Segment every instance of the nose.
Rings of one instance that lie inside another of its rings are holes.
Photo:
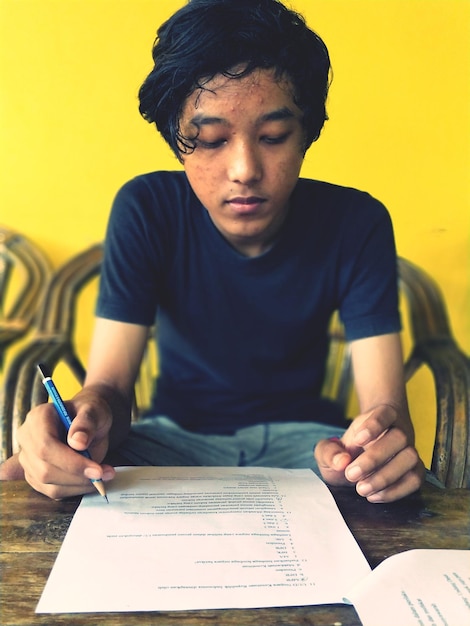
[[[241,140],[232,144],[232,149],[229,155],[228,174],[230,181],[247,185],[260,180],[263,174],[263,168],[261,156],[257,147],[251,141]]]

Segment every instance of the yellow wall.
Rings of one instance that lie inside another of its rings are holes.
[[[399,253],[425,268],[437,280],[446,297],[455,334],[462,347],[470,353],[469,301],[470,169],[470,50],[470,2],[466,0],[292,0],[292,5],[306,16],[309,24],[323,36],[330,50],[334,72],[329,105],[330,120],[321,138],[308,154],[302,174],[368,190],[387,205],[394,221]],[[139,118],[136,93],[151,64],[150,50],[157,25],[184,2],[177,0],[0,0],[0,221],[38,241],[57,265],[89,244],[102,239],[112,198],[118,187],[130,177],[148,170],[179,167],[177,162],[152,127]]]

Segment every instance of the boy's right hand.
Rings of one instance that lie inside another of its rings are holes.
[[[23,424],[18,430],[17,437],[20,448],[18,460],[24,471],[25,480],[36,490],[53,499],[58,499],[95,491],[90,479],[112,480],[116,472],[111,466],[98,464],[106,455],[108,449],[109,433],[112,421],[111,412],[107,403],[94,397],[92,402],[85,392],[85,397],[81,402],[79,393],[73,401],[65,403],[71,415],[75,415],[65,443],[63,439],[63,428],[54,406],[50,403],[39,405],[29,412]],[[87,449],[95,461],[78,453]]]

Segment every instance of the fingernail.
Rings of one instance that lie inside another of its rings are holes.
[[[351,467],[346,470],[346,475],[347,479],[353,482],[359,479],[362,473],[362,471],[360,467],[356,465]]]
[[[84,473],[85,477],[92,480],[96,480],[101,478],[100,472],[98,470],[91,468],[85,468]]]
[[[369,496],[368,499],[369,502],[374,503],[379,503],[384,502],[382,493],[379,492]]]
[[[343,458],[344,454],[345,453],[339,453],[335,455],[332,460],[333,467],[338,468],[338,469],[342,467],[344,462]]]
[[[85,445],[86,446],[88,442],[88,437],[86,433],[84,432],[78,431],[71,436],[71,441],[75,442],[81,446]]]
[[[371,434],[369,430],[367,429],[363,429],[356,434],[355,439],[355,443],[360,446],[362,446],[368,442],[371,438]]]
[[[373,489],[372,485],[369,483],[361,483],[361,484],[357,486],[356,490],[360,495],[365,497],[372,493]]]

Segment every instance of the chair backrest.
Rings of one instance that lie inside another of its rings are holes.
[[[407,298],[412,348],[405,364],[406,376],[411,377],[422,365],[427,365],[433,373],[437,400],[436,433],[431,469],[442,483],[449,487],[470,487],[469,448],[469,421],[470,365],[468,359],[459,349],[452,335],[443,298],[435,282],[416,266],[403,259],[399,259],[400,288]],[[56,272],[51,281],[38,319],[37,334],[11,365],[0,399],[0,414],[2,433],[2,452],[5,458],[12,453],[15,432],[30,408],[46,400],[45,392],[35,370],[35,364],[42,360],[53,369],[60,362],[65,362],[79,382],[83,382],[85,370],[73,342],[77,298],[82,288],[101,271],[102,245],[97,245],[72,259]],[[346,410],[353,393],[350,351],[340,319],[335,314],[330,327],[330,346],[323,395],[336,399]],[[151,332],[148,353],[143,363],[136,389],[139,408],[134,410],[133,419],[139,419],[139,410],[145,410],[153,391],[157,357]]]
[[[343,325],[337,312],[336,312],[331,319],[329,331],[329,350],[327,359],[325,376],[322,389],[322,395],[336,401],[341,407],[345,415],[352,399],[353,389],[351,355],[350,347],[346,340]]]
[[[15,433],[31,408],[47,400],[47,394],[37,375],[36,364],[42,361],[47,363],[52,370],[62,361],[81,384],[85,376],[85,369],[78,355],[73,341],[77,303],[82,288],[99,274],[102,257],[102,245],[98,244],[75,256],[56,270],[51,276],[35,321],[34,332],[30,340],[14,357],[8,367],[0,394],[0,419],[2,443],[2,457],[6,458],[15,451]]]
[[[30,340],[18,353],[9,365],[0,393],[0,423],[2,444],[1,461],[15,452],[15,433],[31,408],[47,400],[47,395],[36,370],[37,363],[45,361],[52,372],[58,365],[65,366],[72,376],[79,384],[83,384],[86,373],[85,368],[74,341],[79,297],[91,281],[99,275],[103,254],[103,244],[96,244],[70,259],[52,274],[36,318],[33,335]],[[149,348],[142,364],[142,372],[136,384],[136,389],[141,387],[149,389],[149,383],[140,379],[147,379],[152,368],[148,362],[153,352]],[[139,409],[135,401],[132,417],[135,421],[139,416]],[[144,396],[141,390],[142,403]]]
[[[30,330],[51,273],[51,266],[46,255],[38,246],[25,236],[4,226],[0,226],[0,369],[3,363],[5,350],[14,342],[21,338]]]

